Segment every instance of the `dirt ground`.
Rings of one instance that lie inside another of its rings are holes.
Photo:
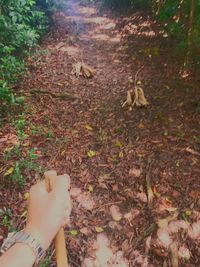
[[[67,10],[54,15],[54,26],[33,55],[28,58],[29,70],[21,87],[27,97],[28,105],[26,133],[28,138],[20,142],[22,155],[26,155],[29,148],[36,148],[40,170],[23,171],[27,178],[27,184],[23,190],[8,182],[1,185],[0,199],[1,217],[5,206],[12,211],[11,224],[18,228],[23,225],[25,204],[24,194],[45,169],[56,169],[59,174],[67,173],[71,175],[73,206],[70,226],[66,227],[66,241],[71,267],[83,266],[88,267],[125,266],[158,267],[163,266],[200,267],[200,173],[199,169],[200,151],[200,129],[198,81],[192,82],[182,78],[173,42],[163,32],[160,26],[145,12],[137,12],[130,15],[114,14],[97,10],[94,6],[82,6],[77,3],[70,2]],[[133,89],[135,77],[142,88],[149,103],[146,107],[134,107],[131,112],[128,106],[122,107],[127,97],[127,91]],[[15,136],[16,132],[8,118],[0,131],[1,137],[1,175],[14,162],[4,159],[5,148],[9,146],[8,134]],[[96,71],[94,77],[86,78],[72,74],[73,63],[83,62]],[[151,204],[147,192],[147,177],[151,178],[151,186],[154,199]],[[0,234],[4,238],[9,230],[8,225],[1,223]],[[37,125],[39,131],[33,132],[30,125]],[[55,266],[49,252],[51,263],[42,266]],[[46,130],[48,135],[43,135]]]

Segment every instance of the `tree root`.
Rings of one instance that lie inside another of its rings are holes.
[[[41,90],[31,90],[30,93],[31,94],[33,95],[42,94],[50,96],[52,98],[59,98],[64,101],[67,101],[80,100],[80,98],[78,96],[72,95],[68,93],[60,93],[62,94],[57,93],[53,93],[49,91]]]

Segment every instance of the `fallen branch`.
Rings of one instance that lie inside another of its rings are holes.
[[[41,90],[32,90],[31,89],[30,94],[34,95],[41,94],[52,96],[50,97],[55,98],[60,98],[62,100],[66,101],[75,100],[79,99],[79,97],[74,95],[72,95],[68,93],[53,93],[49,91]]]
[[[151,185],[152,168],[152,161],[150,157],[149,157],[147,161],[146,174],[146,185],[147,193],[148,203],[148,207],[151,209],[153,206],[153,202],[154,196]]]

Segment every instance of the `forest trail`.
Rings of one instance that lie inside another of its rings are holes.
[[[171,253],[179,254],[180,266],[199,266],[200,261],[196,251],[199,244],[197,233],[192,230],[200,219],[199,184],[199,145],[194,141],[194,136],[198,136],[198,126],[197,119],[191,108],[190,96],[186,99],[188,85],[176,79],[177,66],[172,55],[168,56],[168,49],[162,45],[162,38],[159,28],[149,15],[138,12],[130,16],[122,16],[118,19],[110,13],[101,14],[93,5],[82,6],[76,2],[71,1],[67,10],[54,15],[54,26],[34,55],[27,60],[30,68],[23,86],[28,97],[32,91],[29,101],[30,110],[27,119],[31,125],[38,125],[35,133],[29,128],[31,146],[37,148],[40,155],[39,162],[43,169],[55,169],[61,174],[66,172],[70,174],[72,183],[73,208],[70,227],[66,227],[66,240],[71,267],[137,266],[150,267],[171,266]],[[126,98],[127,90],[133,88],[136,73],[143,66],[139,78],[150,105],[144,108],[135,108],[130,112],[127,107],[121,107]],[[83,62],[97,71],[93,78],[88,78],[72,76],[72,65],[78,62]],[[154,200],[153,208],[149,208],[146,190],[146,174],[151,175]],[[78,97],[72,100],[63,99],[63,93]],[[32,173],[26,173],[30,179],[28,186],[34,182],[31,177]],[[165,227],[157,223],[161,219],[165,219]],[[146,168],[149,161],[152,168]]]

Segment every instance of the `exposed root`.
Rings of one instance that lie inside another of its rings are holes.
[[[79,98],[78,96],[72,95],[68,93],[60,93],[62,94],[57,93],[53,93],[49,91],[39,90],[32,90],[29,92],[33,95],[42,94],[47,95],[53,98],[60,98],[62,100],[67,101],[78,100]]]

